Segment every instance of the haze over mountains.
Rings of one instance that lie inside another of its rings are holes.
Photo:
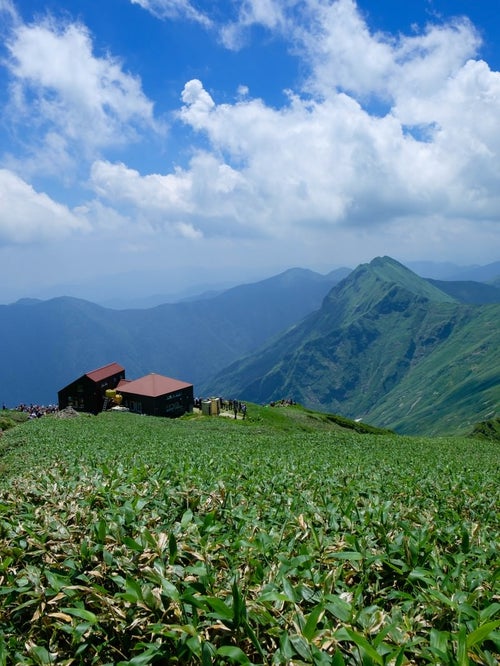
[[[263,344],[266,340],[319,307],[325,294],[346,274],[345,270],[335,271],[325,276],[303,269],[292,269],[281,274],[258,283],[233,288],[211,298],[162,305],[148,309],[113,310],[79,299],[64,297],[43,301],[24,299],[13,304],[0,306],[0,329],[3,349],[7,351],[0,366],[0,400],[10,405],[28,402],[47,404],[56,402],[58,390],[84,373],[115,360],[125,367],[128,379],[154,372],[191,382],[196,385],[236,359]]]
[[[204,283],[192,284],[191,280],[184,274],[179,277],[180,283],[185,286],[169,285],[164,273],[157,271],[125,272],[72,283],[63,283],[42,288],[36,293],[25,294],[23,298],[33,298],[44,300],[65,296],[69,296],[89,301],[108,308],[120,309],[141,308],[145,309],[168,303],[174,303],[186,300],[197,300],[216,295],[243,284],[264,282],[267,277],[260,277],[256,268],[256,276],[251,279],[240,279],[231,283],[217,281],[208,275]],[[411,270],[423,278],[445,281],[473,281],[477,283],[493,283],[496,279],[500,281],[500,261],[484,265],[474,265],[462,266],[448,262],[417,261],[404,264]],[[335,268],[335,273],[344,277],[354,269],[352,267]],[[21,299],[20,295],[9,299],[8,294],[13,293],[11,289],[4,298],[3,303],[8,304]]]
[[[196,395],[218,394],[263,403],[290,396],[304,405],[406,432],[432,433],[465,430],[469,425],[495,415],[500,397],[500,289],[493,285],[464,280],[459,283],[423,279],[394,260],[384,256],[350,271],[344,268],[324,276],[304,269],[293,269],[262,282],[236,287],[214,296],[140,310],[112,310],[83,300],[63,297],[47,301],[25,300],[0,308],[0,323],[4,353],[0,371],[0,400],[12,406],[20,402],[55,403],[58,390],[83,373],[115,360],[124,366],[130,379],[153,371],[194,383]],[[490,265],[488,276],[493,283],[496,265]]]

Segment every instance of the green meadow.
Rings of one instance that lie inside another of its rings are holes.
[[[423,438],[399,436],[297,407],[278,408],[250,406],[247,420],[191,415],[175,420],[111,413],[65,419],[48,416],[11,427],[0,437],[0,665],[146,664],[217,665],[222,664],[345,665],[467,664],[498,665],[500,658],[500,449],[497,441],[485,437]]]

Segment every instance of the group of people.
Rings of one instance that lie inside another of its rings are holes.
[[[15,407],[15,411],[21,412],[28,413],[30,419],[40,418],[46,414],[52,414],[58,411],[58,405],[49,405],[47,406],[35,404],[26,404],[22,403]],[[4,403],[2,407],[4,411],[8,409]]]
[[[232,403],[232,410],[234,414],[234,418],[237,419],[238,416],[238,412],[242,414],[242,418],[245,419],[246,418],[247,408],[246,404],[239,401],[234,400],[228,402]],[[231,412],[231,405],[229,408]]]
[[[236,400],[222,400],[222,408],[228,411],[233,412],[236,419],[239,412],[244,419],[246,415],[247,408],[246,404],[240,401]]]
[[[234,419],[238,418],[238,415],[241,414],[241,418],[245,419],[247,412],[247,406],[245,403],[238,400],[231,399],[217,398],[221,411],[232,412],[234,415]],[[202,404],[205,399],[196,397],[194,400],[194,407],[201,410]]]
[[[270,404],[271,407],[275,407],[278,406],[278,407],[295,405],[296,403],[293,399],[287,398],[289,399],[282,399],[278,401],[272,401]]]

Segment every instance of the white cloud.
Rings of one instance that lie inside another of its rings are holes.
[[[15,6],[12,0],[0,0],[0,13],[7,17],[11,21],[16,22],[19,20],[19,16]]]
[[[204,236],[200,231],[194,228],[191,224],[183,222],[178,222],[173,225],[179,236],[187,239],[196,240],[200,239]]]
[[[194,21],[208,27],[213,23],[208,16],[195,8],[193,4],[187,0],[131,0],[132,4],[136,4],[148,11],[155,16],[161,19],[170,19],[185,18],[189,20]]]
[[[31,144],[28,156],[9,154],[3,156],[3,165],[17,173],[21,173],[25,176],[42,173],[44,178],[53,177],[66,184],[73,184],[75,168],[75,156],[67,139],[55,131],[48,131],[43,138],[43,143],[38,146]]]
[[[274,111],[258,100],[216,106],[197,81],[186,85],[189,92],[183,99],[190,99],[181,112],[183,120],[207,135],[215,155],[225,155],[229,164],[233,163],[244,187],[234,191],[239,218],[251,220],[251,224],[284,232],[291,224],[309,225],[313,222],[331,225],[348,222],[384,225],[394,217],[412,215],[419,209],[424,216],[431,210],[445,217],[453,217],[469,197],[469,180],[463,177],[464,161],[477,161],[476,147],[466,147],[457,135],[457,145],[437,141],[418,141],[404,132],[403,124],[392,114],[382,118],[371,116],[354,100],[343,93],[323,102],[306,102],[297,97],[291,98],[289,107]],[[481,152],[481,160],[492,176],[498,171],[498,160]],[[482,195],[496,199],[496,187]],[[218,197],[214,188],[211,196]],[[474,131],[474,123],[468,129]]]
[[[497,220],[500,201],[497,184],[500,178],[500,136],[497,130],[500,110],[500,73],[491,71],[483,61],[473,60],[480,44],[477,32],[467,20],[425,27],[421,34],[394,38],[370,32],[354,1],[329,2],[310,0],[302,16],[308,20],[292,25],[290,12],[286,26],[310,67],[305,97],[291,94],[289,104],[277,110],[266,106],[261,100],[240,99],[234,104],[217,104],[198,79],[187,83],[182,96],[184,104],[180,114],[183,121],[208,138],[214,158],[235,168],[246,187],[233,192],[239,220],[246,215],[251,224],[282,236],[294,226],[372,225],[382,231],[405,219],[432,220],[431,224],[452,228],[466,215],[473,229],[479,223]],[[265,26],[267,20],[254,13],[253,20]],[[380,114],[380,101],[386,116]],[[285,4],[274,5],[284,11]]]
[[[341,0],[336,5],[336,30],[347,34],[368,53],[382,53],[376,73],[353,80],[347,72],[355,73],[357,53],[347,52],[339,40],[331,40],[331,30],[326,30],[324,40],[311,55],[317,96],[305,97],[290,93],[288,103],[280,109],[270,108],[261,100],[238,97],[234,103],[217,104],[198,78],[185,83],[179,119],[207,138],[210,150],[196,151],[187,168],[164,175],[143,175],[122,165],[96,161],[92,171],[92,184],[98,194],[109,202],[133,204],[136,212],[172,230],[179,219],[205,235],[266,235],[282,239],[299,232],[323,238],[324,230],[369,229],[393,238],[396,229],[438,227],[441,240],[458,227],[465,229],[464,217],[468,217],[471,231],[479,224],[496,220],[500,202],[497,184],[500,176],[498,116],[500,110],[499,73],[491,72],[485,63],[469,59],[478,37],[466,24],[427,31],[423,37],[381,44],[381,36],[371,35],[352,2]],[[384,89],[393,108],[384,116],[371,114],[363,99]],[[316,52],[327,54],[334,63],[338,48],[347,65],[328,88],[325,59],[316,60]],[[350,93],[341,91],[350,80]],[[322,35],[315,33],[317,43]]]
[[[264,27],[269,30],[280,32],[284,31],[288,21],[286,16],[285,7],[281,3],[274,0],[245,0],[239,4],[239,11],[236,19],[220,27],[220,35],[222,43],[229,49],[237,50],[244,45],[247,31],[254,25],[259,25]],[[291,6],[296,3],[291,2]]]
[[[7,64],[11,77],[11,103],[9,108],[4,110],[13,124],[24,129],[25,141],[31,140],[30,152],[43,169],[47,163],[58,164],[53,158],[55,146],[64,167],[66,159],[74,159],[93,155],[102,148],[124,144],[136,139],[139,128],[154,127],[153,105],[142,92],[140,80],[124,71],[121,62],[111,56],[97,57],[93,53],[91,36],[85,26],[78,24],[61,25],[52,20],[46,19],[39,23],[30,25],[17,22],[7,42],[9,56]]]
[[[182,100],[189,109],[189,121],[192,126],[198,129],[197,117],[200,117],[200,127],[206,115],[215,107],[215,103],[208,92],[204,90],[201,81],[194,79],[185,84],[182,94]]]
[[[154,174],[142,177],[138,171],[129,168],[122,164],[114,164],[103,161],[97,161],[92,165],[91,174],[91,184],[98,195],[118,205],[132,206],[138,210],[156,214],[169,214],[176,215],[190,212],[190,192],[192,184],[190,175],[181,170],[165,176]]]
[[[230,5],[224,7],[222,13],[216,3],[210,8],[212,17],[208,11],[202,11],[196,7],[194,3],[187,0],[130,0],[131,3],[139,6],[161,20],[172,20],[182,19],[195,22],[208,29],[213,29],[217,30],[220,40],[225,47],[232,50],[239,50],[245,44],[248,31],[255,25],[259,25],[271,31],[284,32],[288,23],[287,10],[290,11],[295,5],[300,4],[300,0],[244,0],[234,4],[234,18],[230,19],[226,17],[225,22],[221,22],[219,14],[226,14],[232,10]]]
[[[37,192],[28,184],[13,173],[4,169],[0,169],[0,244],[11,244],[36,243],[66,236],[76,232],[89,230],[89,225],[85,218],[71,211],[66,207],[54,201],[44,193]]]
[[[194,239],[204,235],[223,234],[227,233],[227,220],[231,219],[236,225],[241,214],[236,193],[244,184],[240,175],[228,165],[218,162],[213,156],[199,151],[192,159],[189,170],[178,169],[173,173],[166,175],[153,174],[142,176],[139,172],[124,165],[100,161],[95,162],[92,167],[90,182],[97,196],[118,208],[128,212],[139,223]]]
[[[401,34],[397,36],[371,32],[354,0],[340,0],[330,3],[319,0],[309,0],[303,23],[294,25],[293,35],[305,61],[309,63],[311,73],[306,86],[309,92],[324,98],[343,90],[361,100],[377,97],[390,104],[401,96],[414,95],[419,98],[426,98],[441,87],[446,78],[477,52],[479,38],[471,23],[464,19],[443,25],[428,24],[422,32],[409,36]]]
[[[237,22],[226,24],[226,45],[237,48],[245,30],[257,23],[285,38],[307,67],[301,90],[289,91],[287,103],[273,108],[261,99],[252,99],[243,82],[232,102],[212,86],[209,92],[198,78],[185,82],[177,118],[191,131],[178,133],[191,139],[183,154],[183,167],[157,168],[158,173],[146,173],[108,154],[103,149],[154,125],[152,105],[142,92],[139,80],[125,73],[122,64],[110,57],[95,57],[87,29],[77,25],[58,27],[46,22],[37,26],[18,26],[11,41],[11,70],[16,80],[19,109],[39,111],[45,139],[45,161],[39,161],[48,174],[54,162],[62,164],[76,144],[91,165],[88,183],[96,197],[79,210],[60,209],[77,223],[92,218],[95,233],[118,237],[131,248],[178,248],[175,260],[179,265],[191,246],[202,256],[204,248],[224,248],[226,243],[238,243],[238,261],[250,245],[255,258],[272,264],[278,248],[298,264],[301,256],[315,257],[325,264],[344,248],[346,264],[364,249],[362,261],[378,254],[392,254],[399,258],[448,257],[471,250],[479,258],[482,246],[497,254],[500,168],[500,75],[478,58],[479,36],[468,21],[428,26],[410,36],[373,34],[352,0],[248,1],[241,4]],[[194,4],[136,0],[137,4],[163,18],[187,17]],[[17,190],[27,201],[44,199],[25,184]],[[74,58],[74,76],[56,64]],[[13,227],[5,237],[15,239]]]

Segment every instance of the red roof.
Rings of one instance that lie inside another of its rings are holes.
[[[153,373],[138,379],[126,382],[120,382],[118,387],[121,393],[125,393],[151,397],[156,397],[168,394],[192,386],[192,384]]]
[[[111,363],[107,365],[87,373],[85,375],[93,381],[95,382],[99,382],[107,378],[124,371],[123,367],[117,363]]]

